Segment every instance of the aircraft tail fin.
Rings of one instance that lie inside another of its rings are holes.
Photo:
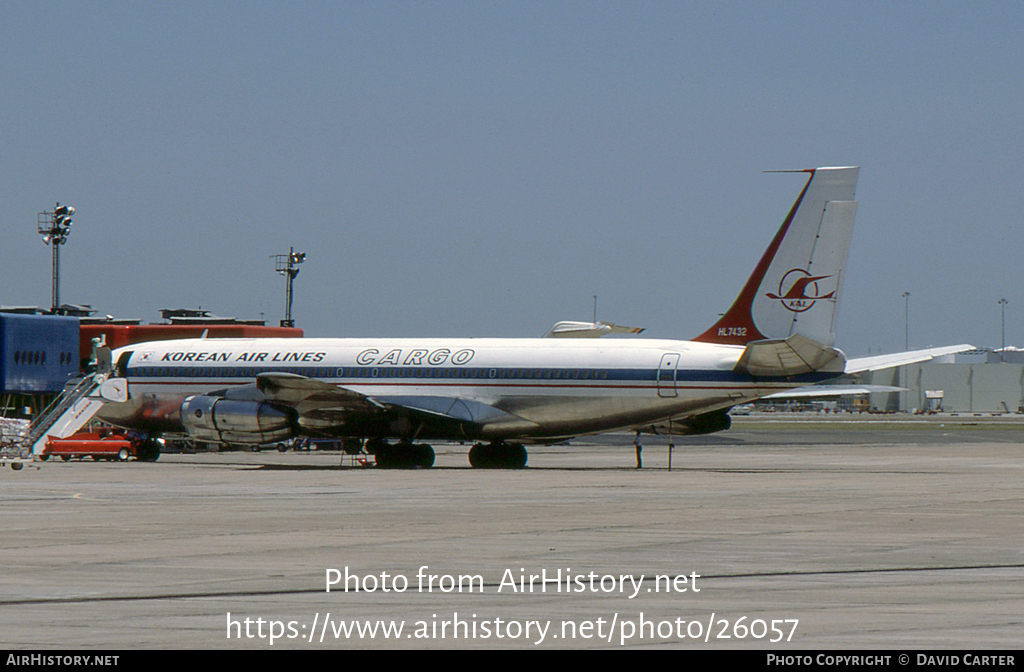
[[[856,208],[854,197],[859,167],[826,167],[794,172],[807,172],[811,176],[778,231],[728,312],[709,329],[693,340],[712,343],[742,345],[758,340],[785,339],[796,333],[828,346],[835,343],[835,328]]]

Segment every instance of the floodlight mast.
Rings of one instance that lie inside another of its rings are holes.
[[[1001,338],[1000,361],[1005,363],[1005,308],[1008,303],[1007,299],[1002,298],[997,302],[1001,309]]]
[[[286,278],[286,291],[285,318],[280,322],[280,326],[285,327],[294,327],[294,321],[291,316],[291,312],[293,297],[293,281],[300,271],[296,266],[304,262],[306,255],[305,253],[296,253],[291,246],[289,253],[285,254],[272,255],[276,262],[276,266],[275,270]]]
[[[52,212],[45,211],[37,214],[37,225],[39,234],[43,236],[43,243],[52,246],[52,298],[51,313],[56,314],[60,307],[59,254],[60,247],[65,244],[72,224],[72,216],[75,212],[75,208],[57,202]]]

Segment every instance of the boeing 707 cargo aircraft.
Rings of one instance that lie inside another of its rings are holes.
[[[109,423],[149,433],[184,435],[198,442],[261,445],[300,436],[341,437],[360,441],[382,467],[430,467],[435,459],[430,440],[475,441],[468,457],[474,466],[523,467],[528,457],[524,445],[620,429],[641,431],[661,428],[678,435],[715,431],[729,427],[728,408],[766,396],[838,377],[845,372],[924,361],[940,350],[848,361],[835,347],[835,327],[855,213],[856,166],[806,169],[807,182],[731,308],[712,327],[692,340],[534,338],[191,339],[138,344],[113,352],[114,374],[126,388],[118,401],[105,401],[97,417]]]

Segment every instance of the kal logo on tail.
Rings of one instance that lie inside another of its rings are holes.
[[[821,295],[817,281],[832,277],[828,275],[818,276],[811,276],[809,272],[803,269],[795,268],[786,272],[780,281],[778,294],[766,293],[767,298],[779,300],[785,308],[793,312],[799,313],[811,309],[817,300],[823,300],[832,298],[836,291]],[[808,296],[807,291],[810,285],[813,285],[814,295]],[[788,286],[788,290],[784,289]]]

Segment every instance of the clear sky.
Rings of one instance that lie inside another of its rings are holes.
[[[202,306],[220,315],[281,320],[285,285],[269,257],[293,247],[309,255],[296,281],[294,317],[310,336],[540,336],[558,319],[590,319],[596,293],[599,319],[647,328],[646,336],[691,339],[727,309],[800,190],[804,177],[761,171],[859,164],[858,211],[836,343],[851,355],[903,349],[905,291],[910,291],[910,346],[953,344],[1000,345],[999,299],[1006,297],[1007,344],[1024,345],[1024,235],[1024,5],[1017,2],[256,2],[2,1],[0,11],[0,305],[50,305],[50,252],[36,232],[36,213],[60,201],[78,208],[70,240],[62,249],[62,302],[91,304],[103,314],[157,321],[159,308]]]

